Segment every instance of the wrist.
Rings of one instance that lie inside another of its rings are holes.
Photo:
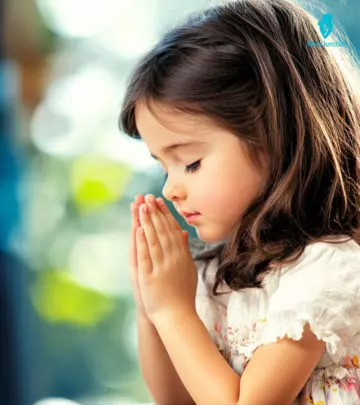
[[[165,325],[168,327],[172,325],[177,325],[188,321],[193,318],[198,318],[198,315],[195,309],[190,308],[190,309],[169,310],[165,310],[160,312],[152,317],[151,322],[154,326],[157,329],[163,325]]]
[[[146,322],[152,323],[151,322],[146,313],[142,310],[137,309],[136,312],[136,318],[141,321]]]
[[[156,328],[154,324],[149,318],[143,311],[137,311],[136,316],[138,326],[141,327],[145,328],[148,330],[152,330],[156,331]]]

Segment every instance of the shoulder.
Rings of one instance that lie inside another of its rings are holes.
[[[316,242],[308,245],[300,257],[295,262],[281,268],[280,273],[280,285],[289,284],[293,285],[297,281],[297,288],[303,287],[311,290],[312,287],[321,286],[321,289],[332,286],[332,289],[341,283],[342,287],[352,284],[358,288],[360,287],[360,246],[352,239],[341,240],[325,242]]]
[[[269,301],[267,330],[264,335],[265,341],[273,341],[275,337],[282,337],[286,336],[297,340],[301,338],[304,325],[308,323],[316,336],[327,343],[328,352],[337,360],[346,353],[358,353],[360,345],[360,247],[352,239],[338,243],[319,242],[308,246],[296,263],[281,269],[278,286]]]

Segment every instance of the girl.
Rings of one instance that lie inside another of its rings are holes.
[[[322,42],[317,23],[305,10],[286,0],[241,0],[211,8],[169,32],[145,57],[134,72],[126,94],[120,120],[122,129],[135,138],[141,137],[168,174],[163,194],[196,230],[200,239],[210,245],[193,261],[187,239],[161,199],[138,197],[132,206],[133,218],[131,265],[138,312],[140,362],[147,384],[157,404],[239,405],[285,405],[289,404],[344,405],[360,404],[360,386],[358,358],[360,350],[360,164],[360,113],[355,65],[345,49],[307,45]]]

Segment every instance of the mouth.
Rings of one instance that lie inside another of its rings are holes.
[[[185,218],[190,217],[190,216],[199,214],[198,212],[194,212],[182,211],[180,209],[179,213]]]
[[[182,212],[181,215],[183,216],[187,223],[191,224],[192,223],[196,222],[201,215],[197,212],[192,213],[186,212]]]

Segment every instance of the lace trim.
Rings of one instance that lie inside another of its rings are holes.
[[[305,325],[309,324],[311,330],[318,339],[324,341],[326,344],[326,350],[334,363],[339,364],[340,360],[345,357],[357,355],[360,347],[360,335],[354,337],[353,342],[344,342],[344,337],[339,336],[339,334],[323,327],[317,324],[310,319],[303,318],[303,319],[292,320],[289,324],[288,319],[275,319],[267,320],[267,324],[263,331],[261,339],[261,344],[275,343],[279,339],[287,338],[298,341],[302,338]]]

